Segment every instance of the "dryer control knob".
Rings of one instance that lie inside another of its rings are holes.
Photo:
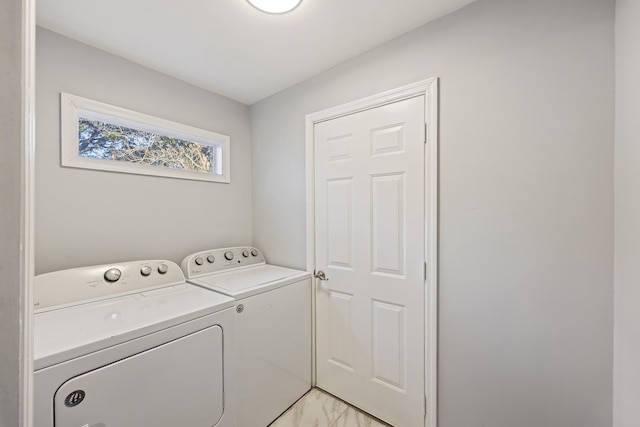
[[[211,255],[208,255],[207,257],[207,261],[210,263],[214,263],[215,261],[215,256]]]
[[[257,248],[256,250],[255,248],[251,250],[251,255],[255,257],[259,254],[258,253]]]
[[[141,268],[140,272],[142,276],[148,276],[151,274],[152,270],[150,266],[145,266]]]
[[[107,282],[111,282],[112,283],[117,281],[120,279],[122,272],[117,268],[111,268],[104,273],[104,278]]]
[[[249,256],[249,251],[245,249],[245,250],[242,251],[242,253],[243,257],[248,258]]]
[[[164,264],[160,264],[157,269],[160,274],[166,274],[168,270],[168,266],[167,265],[163,263]]]
[[[229,260],[230,261],[234,259],[234,255],[232,251],[226,251],[224,254],[225,259]]]
[[[201,257],[197,257],[195,260],[195,264],[200,265],[204,264],[203,263],[203,258]]]

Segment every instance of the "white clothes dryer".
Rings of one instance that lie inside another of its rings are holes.
[[[167,427],[235,427],[235,393],[232,375],[234,368],[234,299],[188,284],[179,266],[169,260],[127,262],[65,270],[36,276],[34,286],[35,313],[34,324],[34,425],[40,427],[138,427],[142,426]]]
[[[258,249],[249,246],[208,250],[186,256],[181,265],[188,282],[234,298],[236,317],[236,385],[237,427],[266,427],[311,388],[312,356],[312,323],[311,281],[310,274],[306,272],[267,264],[263,255]]]

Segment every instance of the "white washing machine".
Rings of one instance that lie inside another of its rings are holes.
[[[311,277],[307,272],[266,264],[263,254],[254,247],[235,247],[209,250],[192,254],[185,258],[181,265],[189,282],[234,298],[236,317],[236,355],[237,427],[265,427],[269,424],[311,388],[311,289]]]
[[[179,266],[171,261],[155,260],[129,262],[65,270],[36,276],[34,291],[35,306],[34,341],[34,427],[138,427],[143,426],[166,427],[235,427],[235,393],[232,375],[235,361],[233,338],[235,315],[233,299],[188,284]]]

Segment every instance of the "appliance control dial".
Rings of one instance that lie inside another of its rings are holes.
[[[159,265],[157,269],[160,274],[166,274],[168,270],[168,266],[165,264],[163,263]]]
[[[224,254],[225,259],[229,260],[229,261],[233,260],[234,256],[234,255],[232,251],[226,251]]]
[[[123,273],[117,268],[109,268],[104,274],[104,279],[108,282],[112,283],[118,281]]]
[[[140,272],[142,276],[148,276],[151,274],[152,270],[153,269],[149,266],[145,266],[141,268]]]
[[[256,250],[255,248],[251,250],[251,255],[255,257],[259,254],[258,253],[257,248]]]
[[[202,265],[203,263],[203,259],[202,257],[198,257],[195,259],[195,263],[198,265]]]
[[[249,251],[245,249],[245,250],[242,251],[243,258],[244,257],[246,258],[249,257]]]
[[[211,255],[208,255],[207,257],[207,261],[210,263],[214,263],[215,261],[215,256]]]

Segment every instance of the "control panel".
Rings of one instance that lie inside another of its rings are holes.
[[[127,294],[184,283],[185,279],[183,272],[176,263],[166,260],[143,260],[111,264],[99,265],[52,272],[36,276],[34,282],[34,309],[39,310],[49,307],[67,305],[119,295]]]
[[[212,249],[192,254],[188,256],[182,261],[181,266],[187,278],[193,278],[208,274],[244,267],[258,265],[266,263],[264,256],[258,249],[251,247],[234,247],[226,248]]]

